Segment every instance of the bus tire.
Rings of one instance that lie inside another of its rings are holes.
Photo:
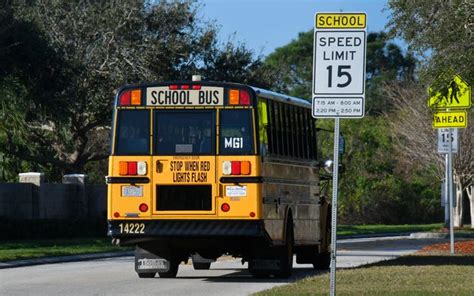
[[[292,273],[293,263],[293,246],[294,242],[293,231],[293,226],[291,218],[287,224],[285,239],[285,244],[278,253],[279,255],[280,267],[279,271],[275,275],[276,277],[281,278],[286,278],[290,277]]]
[[[210,261],[209,263],[205,262],[194,262],[194,261],[192,262],[194,270],[209,270],[211,265]]]
[[[166,272],[158,272],[160,278],[175,278],[177,274],[179,268],[180,260],[176,259],[170,259],[170,267],[168,271]]]
[[[325,252],[316,255],[314,260],[313,262],[313,266],[315,270],[328,270],[330,266],[330,261],[331,261],[329,252]]]
[[[157,273],[151,272],[149,273],[138,273],[138,277],[141,278],[154,278],[156,274]]]

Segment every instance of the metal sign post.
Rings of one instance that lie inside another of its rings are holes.
[[[451,255],[454,255],[454,237],[453,204],[453,185],[452,164],[452,141],[449,141],[448,162],[448,178],[447,182],[448,186],[449,210],[450,216],[450,251]],[[449,129],[450,134],[452,134],[451,129]]]
[[[336,117],[335,121],[334,138],[334,151],[333,174],[333,184],[331,208],[332,229],[331,236],[331,249],[330,280],[330,286],[331,296],[335,295],[336,281],[336,255],[337,245],[336,247],[337,239],[337,208],[338,186],[338,178],[339,156],[339,139],[339,133],[340,135],[339,127],[340,119]]]
[[[337,222],[338,173],[339,165],[339,149],[344,147],[344,141],[340,141],[340,118],[363,118],[365,111],[365,75],[367,32],[367,17],[365,13],[336,13],[319,13],[315,14],[314,38],[312,97],[312,114],[314,118],[335,118],[334,139],[333,184],[331,207],[331,239],[330,288],[330,295],[334,296],[336,292]]]

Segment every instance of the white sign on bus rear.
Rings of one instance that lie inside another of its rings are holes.
[[[210,87],[202,86],[200,90],[187,89],[170,90],[168,86],[164,86],[162,87],[148,87],[146,93],[146,98],[147,106],[222,106],[224,102],[224,89],[217,87]]]

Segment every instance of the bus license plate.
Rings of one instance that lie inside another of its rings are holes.
[[[127,197],[142,197],[143,195],[143,186],[122,186],[122,196]]]

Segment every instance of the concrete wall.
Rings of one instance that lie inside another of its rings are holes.
[[[18,220],[43,219],[70,219],[78,218],[105,219],[106,205],[106,185],[57,184],[41,183],[39,186],[32,183],[0,183],[0,217]]]

